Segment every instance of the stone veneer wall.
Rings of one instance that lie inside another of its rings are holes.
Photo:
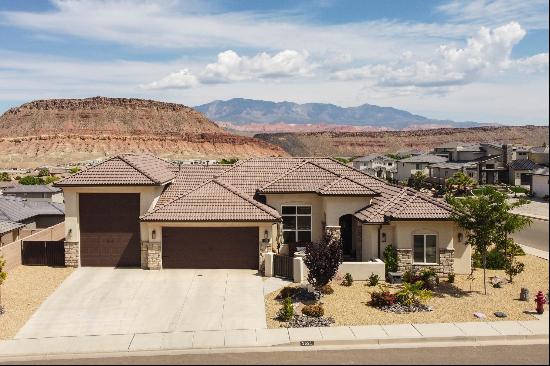
[[[437,265],[413,265],[412,249],[397,249],[398,272],[402,272],[411,271],[417,272],[425,268],[433,268],[439,277],[446,276],[454,272],[454,249],[439,249],[439,261]]]
[[[80,258],[79,257],[79,242],[71,242],[66,241],[65,240],[64,245],[65,266],[70,267],[77,268],[79,265]]]
[[[161,257],[162,254],[161,249],[161,243],[141,242],[141,268],[144,269],[155,270],[159,270],[162,268]]]

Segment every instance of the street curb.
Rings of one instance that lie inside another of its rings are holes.
[[[290,348],[297,350],[314,350],[320,347],[329,347],[333,346],[348,347],[358,347],[362,346],[378,348],[378,347],[389,348],[394,345],[398,348],[409,345],[419,347],[423,347],[436,346],[448,343],[455,345],[480,344],[495,342],[499,344],[506,342],[548,343],[549,338],[549,334],[529,334],[531,335],[469,336],[430,337],[388,338],[384,339],[380,338],[351,340],[323,340],[315,341],[313,346],[304,346],[298,341],[270,346],[228,347],[204,348],[169,348],[158,350],[126,350],[88,353],[90,352],[56,353],[36,353],[5,355],[0,355],[0,362],[9,362],[10,360],[17,359],[38,357],[61,358],[73,358],[85,355],[91,356],[95,355],[98,357],[107,355],[124,356],[134,356],[140,354],[179,352],[194,353],[199,352],[225,352],[230,353],[239,351],[242,352],[261,352],[270,350],[277,351],[281,351]]]

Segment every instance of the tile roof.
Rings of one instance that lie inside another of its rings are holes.
[[[531,147],[530,152],[537,153],[549,153],[549,146],[548,145],[546,146]]]
[[[373,153],[375,154],[370,154],[365,156],[354,159],[353,162],[366,162],[371,161],[377,159],[381,159],[387,161],[393,161],[395,160],[387,156],[380,154]]]
[[[4,189],[4,193],[52,193],[61,192],[61,189],[50,185],[31,185],[17,184],[13,186]]]
[[[1,235],[14,230],[22,227],[26,225],[16,222],[1,220],[0,221],[0,235]]]
[[[532,170],[540,168],[541,166],[532,161],[528,159],[517,159],[519,160],[514,160],[512,161],[508,164],[509,168],[510,168],[514,170]]]
[[[0,220],[4,220],[8,221],[19,222],[36,216],[36,213],[27,205],[27,201],[21,198],[8,196],[0,196]]]
[[[199,221],[245,221],[250,222],[267,221],[269,222],[280,221],[281,217],[276,210],[255,200],[223,182],[216,180],[210,180],[194,190],[168,203],[156,208],[151,212],[146,214],[140,218],[144,221],[172,221],[176,222]]]
[[[58,203],[39,201],[28,201],[22,198],[10,196],[0,196],[0,220],[4,220],[18,222],[40,215],[64,215],[64,204]]]
[[[123,154],[108,159],[87,169],[81,171],[56,183],[55,186],[78,186],[101,185],[160,185],[168,182],[174,179],[177,167],[161,159],[149,154]]]
[[[427,154],[422,154],[424,155],[420,155],[412,156],[408,158],[399,160],[399,162],[404,163],[436,163],[445,162],[449,159],[437,155]]]
[[[371,204],[363,209],[355,213],[355,216],[366,223],[384,223],[391,220],[450,220],[452,212],[452,207],[445,203],[409,188],[401,188],[395,187],[389,188],[382,196],[373,198]]]

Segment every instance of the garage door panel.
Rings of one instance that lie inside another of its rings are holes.
[[[79,203],[80,203],[81,259],[82,266],[103,266],[138,267],[141,261],[140,246],[139,211],[139,194],[80,194]]]
[[[250,227],[220,228],[210,227],[170,228],[164,227],[162,231],[163,235],[162,254],[163,268],[229,269],[258,269],[259,244],[258,227]]]

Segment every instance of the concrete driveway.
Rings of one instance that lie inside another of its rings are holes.
[[[88,268],[80,268],[73,273],[43,304],[14,338],[33,338],[69,336],[209,330],[242,329],[266,328],[264,294],[275,290],[284,284],[282,280],[264,279],[251,270],[173,270],[147,271],[138,269]]]

